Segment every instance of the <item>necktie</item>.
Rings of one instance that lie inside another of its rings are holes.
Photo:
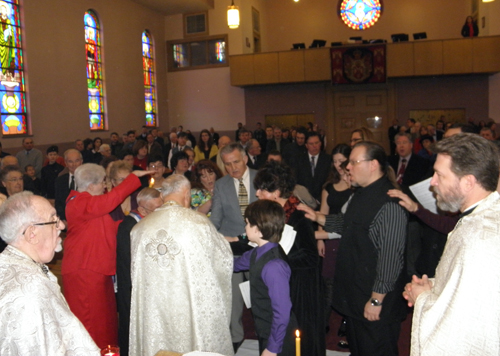
[[[72,175],[71,177],[70,188],[69,186],[71,192],[72,189],[73,190],[75,190],[75,188],[74,175]]]
[[[315,166],[315,156],[311,156],[311,169],[312,175],[314,178]]]
[[[248,194],[244,184],[243,183],[243,178],[239,179],[239,188],[238,197],[240,208],[242,215],[244,215],[246,209],[249,203],[248,202]]]
[[[403,177],[405,172],[406,164],[407,160],[406,159],[402,159],[402,162],[400,168],[398,172],[397,179],[397,183],[400,184],[402,183]]]

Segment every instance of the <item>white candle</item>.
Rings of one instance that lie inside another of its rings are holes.
[[[298,328],[296,331],[296,356],[300,356],[301,355],[300,342],[301,338],[300,340],[300,334]]]

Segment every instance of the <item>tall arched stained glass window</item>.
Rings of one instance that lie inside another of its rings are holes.
[[[85,36],[85,40],[87,68],[88,105],[89,109],[90,130],[104,130],[106,125],[105,118],[104,91],[104,86],[102,72],[102,55],[100,27],[98,17],[93,11],[89,10],[84,14]]]
[[[22,47],[21,24],[19,6],[19,0],[5,0],[0,2],[0,21],[1,31],[0,38],[0,60],[1,64],[0,83],[1,109],[1,117],[2,131],[3,135],[28,134],[25,83],[24,68]]]
[[[156,89],[155,74],[154,51],[154,46],[151,35],[146,29],[142,35],[143,72],[145,97],[145,117],[147,126],[157,126],[156,103]]]

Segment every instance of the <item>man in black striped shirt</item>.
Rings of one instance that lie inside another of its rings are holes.
[[[326,231],[340,233],[342,237],[337,258],[336,271],[334,281],[334,294],[333,307],[347,319],[347,339],[352,355],[397,355],[400,325],[406,314],[405,303],[400,292],[407,278],[404,267],[404,257],[408,218],[407,212],[393,199],[387,196],[387,190],[395,188],[387,176],[386,153],[379,144],[364,141],[356,144],[351,153],[348,166],[352,185],[358,187],[351,200],[345,214],[336,214],[327,216],[302,208],[307,212],[306,216],[324,226]]]

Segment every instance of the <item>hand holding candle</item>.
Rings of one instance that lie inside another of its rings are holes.
[[[300,356],[301,355],[300,342],[300,334],[298,328],[295,333],[296,335],[296,356]]]

